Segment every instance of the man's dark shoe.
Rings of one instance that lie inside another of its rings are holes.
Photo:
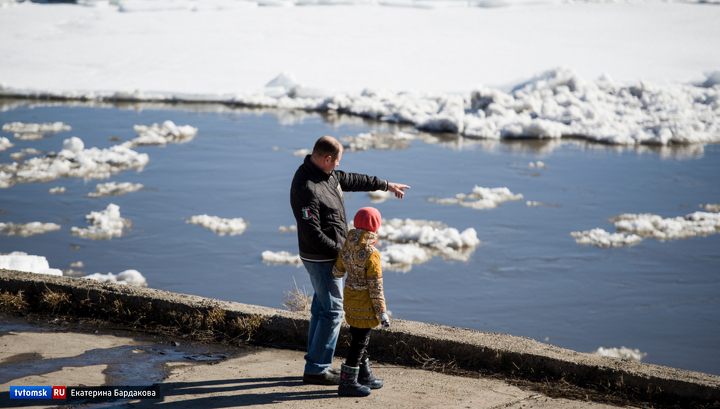
[[[303,382],[307,384],[326,385],[340,385],[340,376],[334,374],[329,371],[331,370],[327,370],[319,374],[308,374],[306,372],[303,376]]]

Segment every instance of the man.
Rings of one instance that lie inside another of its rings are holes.
[[[295,173],[291,187],[290,201],[298,227],[299,255],[310,276],[314,291],[308,337],[308,348],[303,379],[305,383],[329,385],[340,384],[340,378],[336,370],[330,370],[343,317],[342,279],[333,277],[332,269],[346,239],[348,231],[343,195],[343,191],[368,191],[383,190],[392,192],[401,200],[409,186],[390,182],[371,176],[334,170],[339,164],[343,151],[342,145],[333,137],[323,136],[316,142],[311,155],[307,155],[303,163]]]

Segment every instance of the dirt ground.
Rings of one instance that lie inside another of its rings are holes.
[[[238,407],[319,408],[352,408],[365,407],[402,408],[599,408],[617,408],[609,405],[578,400],[557,399],[496,379],[453,376],[420,369],[377,363],[373,364],[375,375],[384,380],[385,386],[364,398],[345,398],[337,396],[337,387],[308,385],[302,383],[303,351],[258,347],[233,347],[214,344],[195,344],[174,338],[129,332],[123,330],[62,323],[45,323],[22,318],[0,318],[0,407],[22,407],[43,408],[66,407],[95,408],[107,407],[128,408],[234,408]],[[161,399],[104,401],[19,400],[9,398],[9,386],[94,386],[149,385],[160,383]],[[342,359],[336,357],[334,366],[339,367]]]

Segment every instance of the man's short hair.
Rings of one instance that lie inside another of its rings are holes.
[[[328,136],[323,136],[316,141],[313,150],[312,155],[318,159],[322,159],[330,155],[334,160],[338,156],[342,146],[335,138]]]

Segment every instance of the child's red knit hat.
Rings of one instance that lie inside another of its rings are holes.
[[[381,224],[381,217],[380,213],[376,208],[370,207],[364,207],[357,212],[354,218],[354,227],[374,232],[377,232]]]

